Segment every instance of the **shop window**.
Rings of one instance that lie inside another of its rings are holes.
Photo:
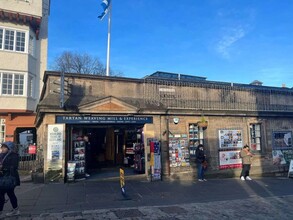
[[[195,152],[196,148],[199,144],[203,144],[203,130],[202,128],[197,126],[197,124],[189,124],[189,128],[188,132],[189,136],[189,149],[190,157],[195,157]]]
[[[251,140],[250,146],[253,151],[261,151],[261,125],[259,124],[251,124],[250,127],[250,142]]]

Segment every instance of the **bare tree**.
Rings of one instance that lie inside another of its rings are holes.
[[[106,69],[105,67],[99,59],[99,58],[94,57],[86,53],[76,53],[69,51],[64,51],[60,56],[55,59],[53,64],[52,67],[54,70],[67,72],[70,73],[88,74],[101,75],[106,75]],[[124,75],[120,72],[117,72],[117,73],[111,70],[110,71],[110,75],[115,76],[119,76]]]

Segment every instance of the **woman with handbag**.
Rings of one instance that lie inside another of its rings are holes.
[[[20,214],[20,212],[18,206],[18,201],[14,191],[15,187],[20,185],[20,180],[18,172],[19,157],[18,154],[13,151],[15,146],[13,142],[5,142],[1,144],[0,165],[0,219],[5,217],[6,216],[15,216]],[[5,193],[9,197],[13,210],[5,215],[2,212],[4,207],[5,201]]]
[[[207,167],[206,154],[205,156],[204,147],[202,144],[200,144],[197,146],[196,153],[196,160],[198,171],[198,181],[202,182],[203,181],[207,181],[204,177],[204,172]]]

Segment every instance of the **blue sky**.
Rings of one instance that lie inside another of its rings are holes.
[[[207,77],[207,80],[240,83],[249,83],[255,80],[259,80],[266,86],[274,86],[281,87],[283,83],[289,88],[293,87],[293,0],[112,0],[112,19],[110,65],[111,69],[123,72],[123,77],[142,78],[157,71],[162,71]],[[97,18],[103,11],[101,4],[102,0],[51,0],[51,7],[49,21],[49,55],[48,63],[49,69],[54,58],[66,50],[76,52],[86,53],[98,57],[106,65],[107,37],[107,15],[102,21]]]

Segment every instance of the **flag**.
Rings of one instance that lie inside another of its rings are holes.
[[[103,2],[101,4],[104,10],[100,16],[97,17],[102,20],[107,13],[108,13],[111,2],[111,0],[103,0]]]

